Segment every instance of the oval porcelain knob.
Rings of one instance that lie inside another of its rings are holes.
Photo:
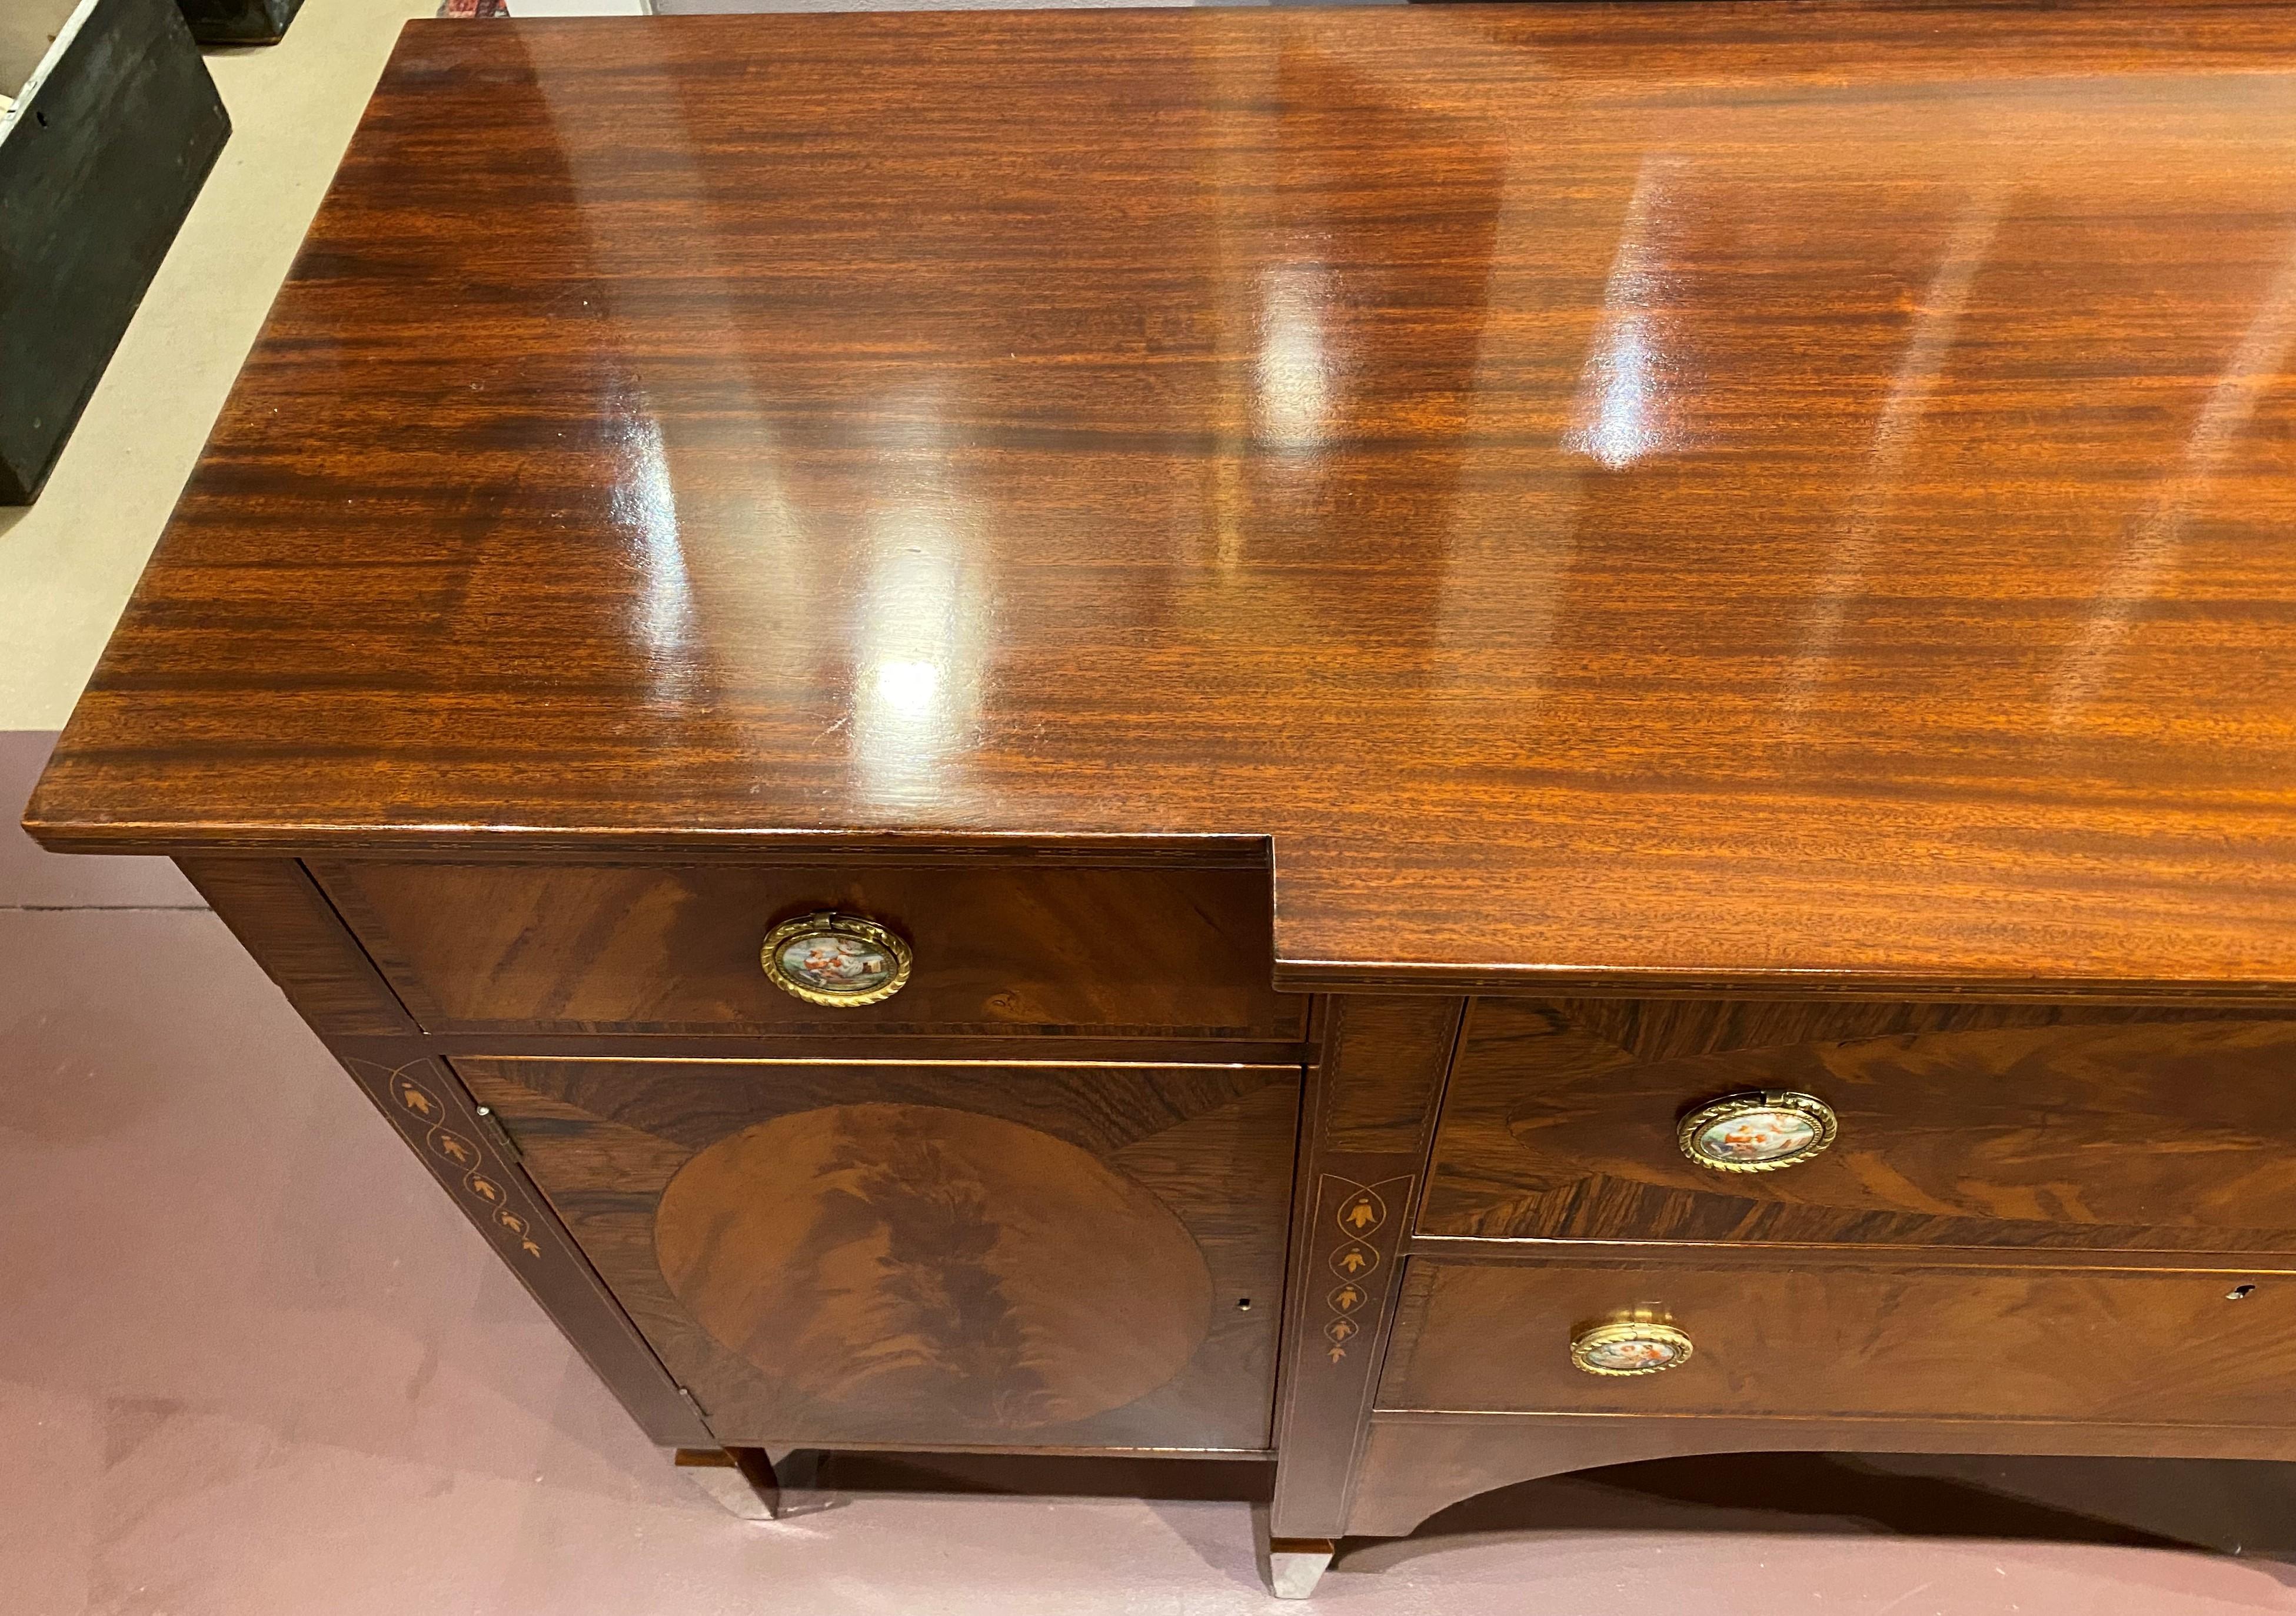
[[[1613,1377],[1649,1375],[1677,1367],[1690,1360],[1693,1350],[1691,1338],[1652,1309],[1636,1308],[1623,1317],[1581,1328],[1572,1338],[1570,1349],[1572,1366],[1588,1374]]]
[[[838,1007],[857,1007],[882,1002],[900,990],[909,978],[914,956],[907,942],[882,924],[855,916],[820,912],[785,922],[770,930],[762,945],[761,962],[766,976],[784,991],[811,1004]]]
[[[1677,1124],[1677,1142],[1684,1153],[1698,1164],[1718,1171],[1742,1173],[1769,1171],[1806,1161],[1829,1147],[1839,1131],[1837,1116],[1825,1103],[1811,1095],[1792,1091],[1746,1091],[1718,1097],[1687,1112]]]

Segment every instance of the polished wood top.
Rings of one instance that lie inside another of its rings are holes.
[[[2140,2],[2038,7],[1768,4],[775,17],[412,26],[29,817],[49,846],[734,854],[971,845],[1234,858],[1272,843],[1283,982],[1766,984],[1816,990],[2280,991],[2296,970],[2296,7]]]

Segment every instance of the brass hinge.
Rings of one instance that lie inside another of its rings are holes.
[[[508,1161],[522,1163],[522,1153],[498,1117],[490,1107],[481,1104],[475,1107],[475,1114],[481,1128]]]

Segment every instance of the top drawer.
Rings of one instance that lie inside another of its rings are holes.
[[[1111,1036],[1292,1039],[1304,1036],[1304,997],[1274,993],[1268,876],[1252,870],[439,864],[373,861],[313,863],[311,870],[417,1021],[432,1031],[1093,1033]],[[909,980],[891,997],[866,1005],[825,1007],[794,997],[770,982],[759,963],[764,935],[779,922],[824,910],[868,918],[907,941],[914,956]]]
[[[2284,1251],[2296,1237],[2296,1020],[2266,1010],[2215,1012],[2021,1005],[1482,1000],[1474,1004],[1448,1087],[1418,1234],[1509,1239],[1993,1247],[2112,1251]],[[1808,1096],[1808,1112],[1727,1122],[1706,1137],[1733,1165],[1703,1165],[1685,1151],[1683,1125],[1717,1103],[1748,1093]]]

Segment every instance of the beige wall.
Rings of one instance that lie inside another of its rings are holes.
[[[6,0],[0,4],[0,94],[13,94],[37,67],[50,45],[75,9],[75,0]],[[94,0],[81,0],[83,4],[93,4]]]

